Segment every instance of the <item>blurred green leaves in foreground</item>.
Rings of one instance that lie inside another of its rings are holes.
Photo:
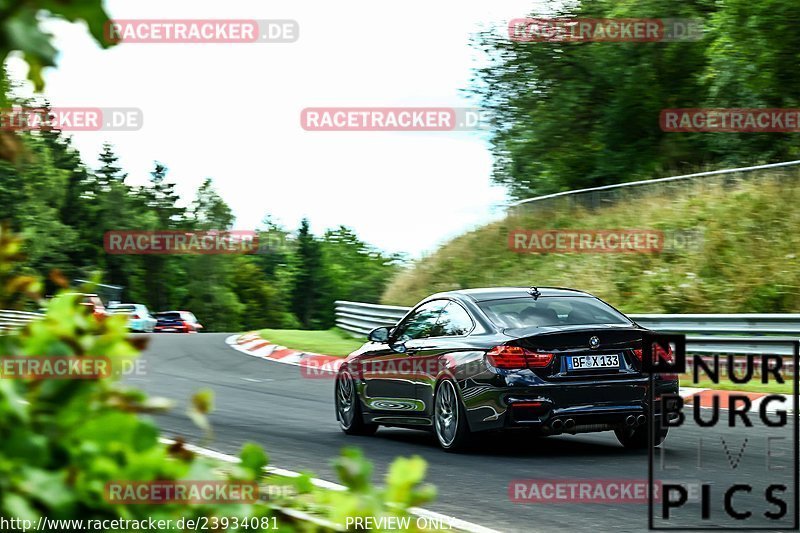
[[[109,20],[101,0],[0,0],[0,63],[2,65],[12,52],[18,52],[28,66],[28,78],[33,84],[36,91],[42,91],[45,84],[43,73],[45,67],[55,67],[58,53],[54,43],[54,37],[45,27],[51,20],[65,20],[71,22],[82,22],[86,24],[91,35],[103,48],[113,44],[103,36],[106,25]],[[0,160],[14,161],[23,149],[18,136],[13,131],[0,131]],[[7,89],[10,84],[3,69],[0,78],[0,108],[8,108]]]
[[[346,491],[323,490],[315,486],[309,474],[287,479],[264,472],[269,459],[260,446],[250,443],[243,445],[239,462],[232,467],[193,453],[181,440],[168,444],[159,441],[159,429],[149,413],[163,409],[166,404],[122,383],[113,377],[98,379],[0,379],[0,517],[37,521],[41,515],[51,519],[173,519],[195,519],[201,517],[275,518],[279,531],[326,531],[346,522],[348,517],[408,517],[408,508],[432,500],[436,491],[423,483],[427,463],[418,457],[397,459],[389,468],[385,488],[378,489],[371,484],[372,467],[357,450],[347,449],[334,463]],[[107,357],[114,363],[137,356],[145,342],[129,339],[123,319],[113,317],[99,322],[73,297],[64,291],[46,304],[46,316],[16,331],[0,335],[0,356],[40,356]],[[132,481],[201,480],[255,481],[261,485],[290,485],[292,490],[277,499],[263,500],[255,504],[113,504],[104,497],[107,482]],[[33,294],[37,286],[36,280],[16,276],[15,267],[20,241],[4,227],[0,229],[0,310],[20,302],[20,294]],[[208,428],[205,416],[213,407],[213,396],[204,391],[192,398],[193,419]]]

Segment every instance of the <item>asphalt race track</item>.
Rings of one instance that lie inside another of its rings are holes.
[[[344,446],[359,446],[375,465],[376,481],[381,479],[394,456],[419,454],[429,462],[428,480],[438,486],[439,498],[425,508],[502,531],[610,530],[639,531],[647,529],[647,505],[638,503],[577,503],[573,502],[511,503],[508,486],[515,479],[648,480],[648,452],[624,450],[611,432],[546,438],[504,434],[482,438],[473,452],[452,455],[439,450],[432,435],[417,431],[381,428],[374,437],[348,437],[338,429],[333,408],[333,379],[304,379],[298,367],[262,360],[237,352],[224,343],[229,334],[150,334],[150,345],[143,355],[145,375],[127,378],[129,382],[153,394],[177,400],[171,413],[157,417],[167,437],[181,436],[194,443],[225,453],[236,454],[242,443],[250,440],[265,446],[271,465],[292,470],[309,470],[324,480],[337,481],[328,462]],[[686,522],[668,522],[661,525],[746,525],[727,521],[722,514],[724,489],[737,482],[754,486],[751,494],[738,493],[733,500],[737,508],[754,512],[751,525],[770,526],[762,514],[778,508],[765,500],[764,487],[770,481],[788,483],[788,490],[780,496],[789,506],[782,528],[791,523],[797,497],[792,484],[792,417],[787,427],[766,429],[757,419],[752,428],[716,426],[702,429],[694,425],[674,429],[667,440],[665,467],[685,469],[656,473],[657,478],[689,480],[713,480],[711,499],[712,520],[701,523],[699,502],[689,503],[679,511]],[[212,388],[215,393],[215,410],[211,417],[215,437],[207,442],[185,414],[188,398],[199,388]],[[767,447],[771,445],[773,458],[767,460]],[[697,470],[699,454],[702,458],[702,470]],[[727,412],[722,412],[721,421],[727,421]],[[766,437],[786,437],[770,441]],[[702,453],[697,452],[702,437]],[[691,408],[684,413],[691,419]]]

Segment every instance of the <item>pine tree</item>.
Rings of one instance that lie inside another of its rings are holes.
[[[96,210],[94,220],[94,242],[103,243],[104,232],[131,229],[137,229],[132,224],[134,198],[132,194],[132,189],[125,182],[127,174],[118,164],[118,158],[110,144],[104,143],[99,159],[101,163],[100,167],[94,174],[94,188],[97,195]],[[107,281],[112,284],[125,286],[129,285],[130,268],[126,268],[126,264],[133,264],[136,260],[124,255],[117,255],[105,254],[105,267]]]
[[[179,200],[179,196],[175,191],[175,184],[166,181],[166,175],[169,169],[163,164],[157,161],[151,173],[150,186],[147,190],[149,194],[148,203],[148,207],[155,211],[160,224],[160,229],[166,229],[175,228],[177,223],[182,220],[185,210],[177,205]]]
[[[321,244],[311,232],[308,219],[303,218],[297,236],[295,257],[296,269],[292,294],[292,310],[305,328],[310,328],[329,326],[322,318],[326,310],[320,308],[327,286],[323,264]]]

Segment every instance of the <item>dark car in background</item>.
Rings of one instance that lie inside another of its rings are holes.
[[[492,288],[460,290],[432,295],[415,306],[394,328],[380,327],[370,333],[368,343],[347,357],[338,371],[335,388],[336,415],[343,432],[350,434],[373,434],[380,425],[433,430],[441,447],[453,451],[468,444],[472,432],[526,427],[542,435],[571,434],[613,430],[621,444],[632,449],[648,447],[648,398],[649,376],[642,371],[642,338],[646,330],[605,302],[585,292],[558,288]],[[677,375],[655,375],[654,397],[678,393]],[[665,439],[668,430],[656,422],[655,446]],[[671,361],[672,350],[656,347],[653,354]]]
[[[198,332],[203,327],[192,313],[187,311],[165,311],[156,313],[155,317],[157,320],[154,330],[157,333],[169,332],[190,333]]]

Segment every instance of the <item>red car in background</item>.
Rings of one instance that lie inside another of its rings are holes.
[[[81,306],[89,308],[96,319],[100,320],[104,320],[108,315],[105,305],[97,294],[79,293],[68,293],[71,295],[76,295],[80,296],[79,302]]]
[[[203,327],[192,313],[187,311],[168,311],[154,314],[157,320],[154,330],[155,333],[166,332],[170,332],[193,333],[198,332]]]

